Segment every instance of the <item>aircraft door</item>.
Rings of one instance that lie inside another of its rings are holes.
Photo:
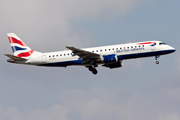
[[[42,58],[42,62],[46,63],[46,55],[43,55]]]
[[[153,52],[155,50],[156,42],[154,42],[154,43],[150,45],[150,48]]]
[[[154,46],[150,46],[150,48],[153,52],[155,49],[155,47]]]

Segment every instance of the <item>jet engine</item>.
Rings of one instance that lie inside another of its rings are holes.
[[[116,68],[124,66],[123,65],[122,61],[117,61],[119,62],[111,63],[107,64],[107,63],[101,66],[109,67],[111,69]]]
[[[114,63],[118,62],[118,59],[116,54],[113,54],[109,55],[105,55],[101,57],[101,61],[107,64],[108,63]]]

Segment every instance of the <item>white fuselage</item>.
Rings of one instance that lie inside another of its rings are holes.
[[[101,60],[96,63],[99,64],[104,64],[103,60],[103,56],[115,54],[117,57],[118,61],[121,61],[125,59],[130,59],[144,57],[157,56],[171,53],[175,51],[176,50],[172,47],[163,43],[160,41],[149,41],[147,42],[132,43],[124,44],[112,45],[108,46],[96,47],[80,49],[82,50],[98,54],[102,57],[98,58]],[[46,53],[42,53],[34,51],[34,52],[29,58],[27,61],[15,61],[15,63],[24,64],[34,65],[43,66],[64,67],[72,65],[79,65],[88,66],[89,63],[84,64],[83,62],[83,58],[79,57],[79,56],[74,54],[71,50],[67,50],[63,51],[51,52]],[[157,43],[155,45],[149,44],[149,42],[153,42]]]

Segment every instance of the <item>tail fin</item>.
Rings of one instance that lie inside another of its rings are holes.
[[[11,47],[13,52],[15,56],[22,57],[26,57],[24,58],[31,56],[31,55],[34,51],[35,50],[31,50],[18,36],[13,33],[9,33],[7,34]]]

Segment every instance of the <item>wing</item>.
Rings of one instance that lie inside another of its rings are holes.
[[[76,48],[72,46],[66,46],[66,48],[67,48],[72,51],[72,52],[74,55],[78,55],[80,58],[81,60],[82,58],[84,63],[88,62],[92,59],[97,60],[98,58],[99,60],[101,55],[99,54],[98,54],[91,52]]]

